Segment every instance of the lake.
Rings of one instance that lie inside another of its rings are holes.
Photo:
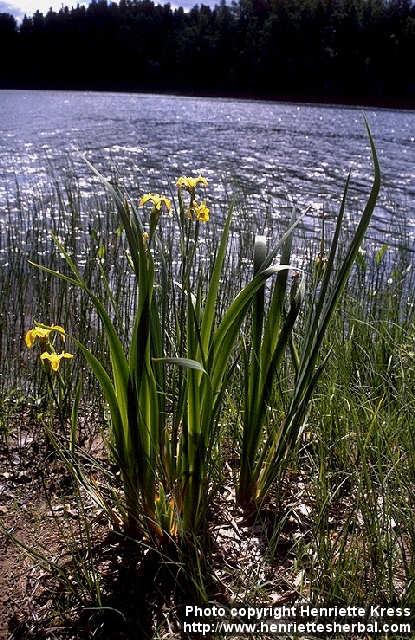
[[[83,159],[83,154],[107,175],[114,167],[123,182],[138,192],[167,189],[179,175],[204,174],[210,181],[208,196],[220,203],[225,189],[236,189],[244,193],[250,210],[257,212],[268,207],[274,217],[280,216],[280,205],[287,193],[294,197],[300,211],[311,208],[304,224],[311,232],[322,211],[332,213],[336,211],[347,172],[352,171],[350,211],[357,211],[368,191],[371,178],[370,154],[361,108],[344,108],[336,106],[305,105],[229,99],[180,97],[163,95],[41,91],[0,91],[0,220],[5,220],[5,206],[15,207],[16,182],[19,186],[23,201],[29,201],[33,193],[47,193],[51,175],[61,182],[74,174],[85,194],[91,190],[90,172]],[[393,236],[405,224],[413,237],[415,229],[415,112],[365,108],[365,113],[376,141],[383,175],[383,189],[372,225],[371,234],[393,244]]]

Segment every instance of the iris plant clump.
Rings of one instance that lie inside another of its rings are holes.
[[[126,241],[136,296],[134,324],[127,343],[119,334],[106,304],[91,289],[68,251],[55,236],[55,241],[67,264],[69,275],[37,264],[42,269],[81,289],[90,300],[103,326],[109,351],[110,368],[97,358],[91,349],[73,336],[73,341],[98,381],[111,415],[110,453],[120,469],[124,499],[121,513],[126,533],[135,537],[143,532],[160,542],[172,536],[180,539],[199,534],[205,529],[211,489],[214,452],[221,435],[223,404],[235,364],[234,355],[238,344],[244,355],[245,401],[241,444],[238,499],[243,507],[256,508],[276,479],[281,481],[289,451],[294,447],[302,431],[314,390],[324,367],[319,355],[327,328],[355,259],[375,206],[380,182],[380,173],[374,144],[369,131],[374,171],[373,187],[355,234],[340,266],[335,266],[349,180],[346,185],[330,250],[319,277],[313,280],[308,296],[312,300],[305,317],[305,332],[300,344],[295,343],[294,328],[303,306],[305,295],[305,277],[290,266],[293,226],[268,252],[265,239],[259,235],[254,242],[253,277],[235,297],[222,305],[221,286],[233,211],[231,206],[227,213],[208,277],[198,267],[201,224],[209,222],[210,212],[206,201],[199,198],[199,190],[208,188],[207,178],[182,176],[176,181],[177,195],[175,199],[153,193],[143,195],[138,205],[91,168],[113,198]],[[285,414],[280,423],[265,430],[266,416],[273,398],[272,387],[282,361],[290,357],[294,380]],[[62,359],[73,357],[67,352],[57,353],[49,338],[51,334],[64,337],[65,331],[59,326],[38,325],[25,336],[29,347],[38,338],[45,348],[41,358],[56,372]],[[163,245],[163,215],[174,213],[178,240],[178,267],[167,263]],[[241,328],[248,319],[251,324],[250,343],[242,348],[240,342]],[[274,276],[271,296],[266,296],[265,283]]]

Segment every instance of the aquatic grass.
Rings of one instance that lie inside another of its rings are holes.
[[[124,262],[122,253],[114,242],[115,229],[111,229],[109,201],[103,199],[99,203],[100,214],[88,209],[89,223],[85,226],[85,202],[81,221],[79,211],[73,225],[68,223],[68,215],[72,215],[65,204],[67,198],[76,203],[81,197],[74,184],[64,192],[59,192],[60,187],[55,184],[56,192],[36,196],[28,211],[26,203],[22,203],[16,221],[16,210],[9,210],[9,218],[1,233],[3,247],[0,256],[0,314],[3,330],[1,347],[2,351],[0,386],[6,384],[8,374],[23,388],[28,386],[28,361],[23,348],[23,337],[33,319],[60,318],[70,332],[75,325],[79,337],[87,343],[92,340],[98,345],[103,344],[99,337],[101,330],[88,299],[73,287],[68,287],[45,273],[35,271],[28,266],[27,259],[38,260],[41,255],[43,263],[52,268],[62,268],[62,258],[49,238],[51,229],[59,230],[60,236],[84,266],[84,276],[88,284],[94,283],[94,289],[102,290],[102,282],[97,268],[99,240],[105,238],[107,253],[101,261],[105,270],[123,281],[123,290],[128,291],[122,266]],[[31,388],[42,392],[43,387],[39,369],[33,369],[30,376]],[[90,377],[86,376],[85,380],[86,390],[91,394],[95,393]],[[74,363],[74,376],[78,376],[78,364]],[[121,268],[114,269],[114,264]]]
[[[336,313],[328,332],[333,355],[329,360],[312,408],[307,429],[307,449],[313,462],[311,476],[314,480],[315,512],[310,522],[312,537],[303,556],[308,558],[307,563],[299,557],[299,566],[306,570],[309,597],[334,599],[340,602],[352,602],[359,599],[410,600],[413,595],[413,564],[409,558],[409,548],[413,542],[410,520],[412,493],[410,486],[413,479],[413,442],[411,423],[414,399],[414,360],[407,357],[413,346],[413,329],[410,321],[396,327],[394,305],[395,293],[388,285],[389,273],[385,272],[378,283],[383,295],[376,308],[370,307],[377,320],[367,318],[367,307],[361,304],[361,293],[355,290],[353,281],[347,286],[341,310]],[[378,356],[384,349],[382,336],[387,337],[390,350],[386,363],[392,355],[394,362],[385,370],[385,359]],[[368,279],[377,277],[374,271]]]

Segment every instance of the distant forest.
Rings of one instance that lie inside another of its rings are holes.
[[[199,4],[186,13],[182,8],[174,9],[168,4],[161,6],[147,0],[121,0],[118,4],[92,0],[88,7],[62,8],[58,13],[51,10],[45,15],[37,11],[32,17],[25,17],[19,27],[11,14],[0,14],[0,88],[28,88],[163,91],[210,95],[235,95],[274,98],[376,103],[415,106],[415,6],[411,0],[241,0],[228,5],[224,2],[214,8]]]

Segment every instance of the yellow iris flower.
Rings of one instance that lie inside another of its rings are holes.
[[[153,208],[158,212],[162,212],[163,206],[169,213],[172,207],[170,199],[164,196],[157,194],[149,193],[142,196],[139,202],[139,206],[144,206],[147,202],[151,202],[153,204]]]
[[[194,202],[190,210],[193,218],[201,222],[205,222],[209,221],[209,209],[207,206],[205,200],[200,203]]]
[[[32,348],[34,343],[36,339],[44,340],[48,339],[51,332],[56,331],[65,337],[65,332],[64,328],[58,325],[54,325],[49,327],[38,326],[28,331],[25,336],[25,340],[27,348]]]
[[[194,193],[195,189],[199,185],[207,187],[208,183],[207,179],[200,175],[194,178],[182,176],[177,179],[176,186],[180,189],[185,189],[190,193]]]
[[[74,358],[73,354],[62,352],[61,354],[53,353],[49,353],[45,352],[40,355],[40,359],[43,361],[48,360],[50,363],[51,369],[56,372],[59,369],[61,358],[70,359]]]

